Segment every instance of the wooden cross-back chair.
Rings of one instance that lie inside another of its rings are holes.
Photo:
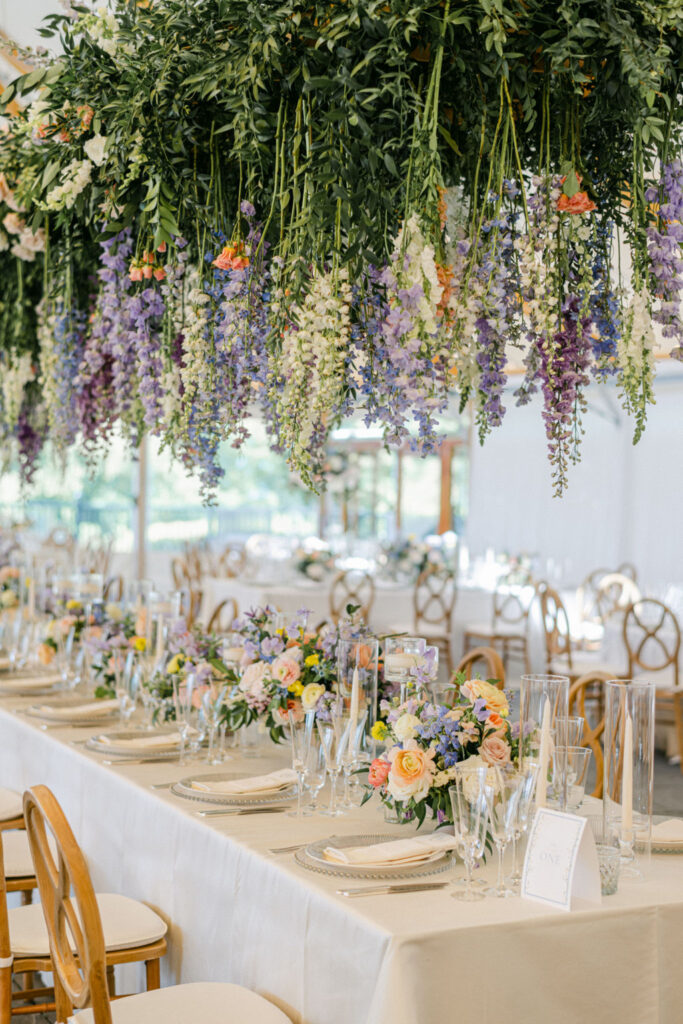
[[[175,588],[179,590],[186,586],[189,578],[186,570],[185,561],[179,557],[174,557],[171,561],[171,573]]]
[[[577,603],[581,622],[597,626],[602,624],[601,616],[597,599],[601,580],[609,574],[607,569],[600,568],[591,572],[583,581],[577,591]]]
[[[112,1004],[108,990],[106,965],[108,958],[101,915],[85,859],[59,804],[50,790],[42,785],[28,790],[24,796],[24,808],[48,935],[58,1003],[79,1009],[90,1007],[74,1018],[75,1024],[155,1024],[169,1020],[191,1024],[224,1024],[227,1020],[252,1024],[292,1024],[281,1011],[261,997],[237,985],[225,984],[190,984],[144,992]],[[48,834],[54,837],[55,852],[49,847]]]
[[[196,623],[200,612],[203,599],[203,592],[201,589],[187,588],[182,589],[180,603],[180,615],[184,618],[189,629]]]
[[[631,562],[623,562],[618,566],[616,571],[621,574],[630,578],[635,583],[637,583],[638,575],[636,567]]]
[[[581,716],[584,720],[584,724],[581,745],[591,749],[594,758],[596,773],[595,786],[591,795],[600,798],[603,792],[603,779],[604,757],[602,741],[605,725],[605,703],[604,684],[612,678],[609,672],[602,671],[587,672],[572,684],[569,691],[568,712],[570,716]]]
[[[621,615],[633,604],[639,601],[641,597],[640,591],[635,582],[630,577],[618,572],[605,574],[599,583],[596,595],[596,605],[601,624],[608,622],[610,618]]]
[[[103,589],[103,599],[106,601],[119,602],[123,599],[124,589],[124,580],[122,575],[113,575],[106,582]]]
[[[515,658],[523,661],[525,672],[530,673],[530,664],[528,646],[528,620],[534,589],[530,576],[528,582],[511,584],[504,577],[498,584],[494,593],[492,623],[488,625],[469,625],[464,634],[464,652],[482,644],[500,651],[506,669],[509,658]]]
[[[209,619],[207,629],[209,633],[228,633],[232,628],[232,624],[239,614],[238,604],[234,598],[226,598],[219,603],[214,609]]]
[[[375,594],[375,586],[372,577],[362,570],[354,569],[339,571],[332,582],[329,595],[330,617],[335,624],[342,618],[348,605],[357,605],[360,609],[359,613],[368,624]]]
[[[683,688],[680,684],[679,661],[681,642],[680,626],[674,613],[664,602],[651,598],[642,598],[627,609],[623,625],[623,637],[628,657],[628,676],[635,677],[652,672],[652,681],[655,686],[655,711],[657,723],[675,727],[681,773],[683,773]]]
[[[244,548],[233,545],[226,545],[216,562],[214,568],[214,575],[226,578],[234,578],[243,573],[246,565],[246,554]]]
[[[498,688],[502,690],[505,684],[505,669],[500,654],[492,647],[478,647],[466,652],[456,667],[450,680],[452,684],[458,675],[464,672],[467,680],[472,680],[475,667],[480,665],[484,667],[485,674],[478,677],[488,680],[495,681]]]
[[[457,594],[456,575],[450,570],[442,566],[429,566],[420,573],[416,582],[413,594],[414,622],[414,635],[424,637],[431,645],[436,645],[445,657],[449,674],[453,672],[453,661],[451,645],[452,617]]]
[[[542,625],[544,635],[546,656],[546,671],[550,674],[567,675],[572,682],[588,671],[607,671],[612,679],[618,674],[601,660],[595,652],[576,649],[572,642],[569,619],[560,594],[546,583],[538,583],[537,590],[540,605]]]

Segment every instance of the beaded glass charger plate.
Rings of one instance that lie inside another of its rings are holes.
[[[678,839],[666,841],[653,836],[651,851],[653,853],[672,853],[683,854],[683,839]],[[653,822],[653,827],[663,822],[671,820],[671,816],[654,815],[652,820]],[[635,847],[641,850],[644,844],[637,842]]]
[[[139,730],[120,730],[104,734],[100,733],[89,738],[84,746],[95,752],[119,756],[142,757],[146,759],[154,759],[167,760],[180,752],[180,740],[170,742],[162,746],[158,746],[149,740],[157,740],[164,735],[162,730],[155,730],[151,732]],[[169,730],[170,737],[176,730]]]
[[[87,725],[92,724],[95,728],[100,723],[116,719],[119,713],[117,709],[103,709],[101,713],[79,714],[69,714],[67,709],[71,706],[75,708],[83,707],[84,703],[83,698],[73,697],[56,703],[31,705],[23,712],[28,716],[37,718],[41,720],[56,724],[73,725]]]
[[[58,693],[61,680],[59,676],[48,676],[43,673],[39,674],[34,671],[23,674],[18,674],[7,677],[3,676],[0,680],[0,696],[39,696]]]
[[[223,806],[256,806],[271,805],[289,802],[296,796],[296,785],[289,786],[285,789],[274,789],[248,794],[234,794],[211,792],[199,790],[193,783],[212,783],[237,781],[251,777],[248,773],[240,772],[195,775],[182,779],[174,784],[171,788],[171,792],[187,799],[216,804]]]
[[[330,837],[315,842],[295,852],[295,860],[301,866],[312,871],[336,877],[355,878],[371,880],[379,880],[421,877],[440,873],[449,869],[454,862],[451,851],[438,851],[419,863],[386,865],[349,865],[334,863],[324,858],[323,852],[325,848],[331,845],[339,849],[372,845],[396,840],[396,835],[354,835],[341,837]]]

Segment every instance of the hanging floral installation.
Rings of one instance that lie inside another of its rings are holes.
[[[255,411],[265,420],[274,447],[310,487],[324,486],[325,445],[340,419],[354,413],[381,430],[388,446],[409,442],[425,454],[439,443],[439,420],[455,396],[471,407],[481,441],[502,424],[511,403],[540,402],[555,490],[561,494],[579,454],[589,381],[614,378],[639,439],[653,395],[656,336],[668,338],[674,358],[683,358],[683,164],[681,160],[683,23],[679,0],[564,1],[532,0],[291,0],[259,5],[246,0],[114,0],[94,11],[69,1],[41,29],[59,57],[30,53],[33,69],[6,88],[2,100],[25,108],[0,124],[0,362],[0,444],[29,482],[46,441],[58,454],[77,444],[93,460],[119,432],[135,447],[148,432],[199,477],[208,501],[221,481],[220,445],[244,443]],[[507,386],[511,358],[526,369],[514,388]]]

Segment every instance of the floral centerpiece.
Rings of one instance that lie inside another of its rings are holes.
[[[205,631],[198,625],[189,628],[185,619],[181,618],[173,623],[169,632],[167,657],[161,666],[157,665],[149,679],[144,680],[144,685],[161,703],[161,711],[157,709],[156,716],[162,715],[164,720],[175,720],[175,710],[172,702],[174,679],[182,680],[192,673],[196,676],[198,700],[206,687],[215,682],[225,681],[235,687],[238,678],[234,668],[225,664],[221,656],[222,639]]]
[[[58,652],[60,643],[65,642],[73,629],[73,642],[79,642],[87,625],[91,627],[95,625],[95,620],[92,613],[87,623],[85,609],[82,602],[77,599],[72,599],[65,602],[62,616],[55,616],[48,624],[46,634],[40,643],[37,652],[39,660],[44,666],[49,666]]]
[[[20,570],[16,567],[9,565],[5,565],[0,570],[0,611],[10,610],[14,609],[19,605],[20,597]]]
[[[509,702],[507,696],[492,681],[468,680],[461,674],[455,678],[456,694],[453,705],[439,705],[424,697],[412,698],[402,704],[397,700],[381,702],[384,720],[377,721],[373,729],[373,738],[386,743],[386,751],[371,762],[366,800],[375,792],[400,822],[416,821],[421,824],[429,811],[441,823],[453,821],[448,789],[453,782],[455,765],[466,761],[474,765],[502,766],[517,760],[519,740],[509,721]]]
[[[96,683],[95,698],[110,698],[115,696],[117,675],[130,650],[142,655],[146,650],[148,640],[137,631],[138,622],[132,612],[121,614],[117,606],[105,606],[105,620],[90,626],[85,644],[90,661],[90,667]]]
[[[269,607],[247,612],[235,625],[244,638],[244,652],[241,675],[225,708],[224,715],[231,728],[235,729],[260,719],[264,721],[274,741],[281,740],[288,710],[299,716],[316,709],[324,696],[336,682],[336,658],[337,630],[332,628],[317,632],[307,630],[308,611],[301,609],[288,625],[279,625],[279,615]]]
[[[297,550],[295,554],[295,567],[297,572],[311,580],[318,582],[322,581],[325,577],[334,567],[334,555],[329,549],[324,548],[309,550],[303,547]]]

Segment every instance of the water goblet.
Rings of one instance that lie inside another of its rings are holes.
[[[344,755],[349,734],[349,718],[338,712],[332,712],[330,722],[318,722],[318,728],[325,759],[326,766],[330,779],[331,786],[329,807],[320,813],[335,817],[344,813],[337,803],[337,783],[339,774],[342,768]]]
[[[448,788],[453,814],[455,837],[466,867],[466,889],[452,892],[453,898],[469,902],[478,901],[484,898],[484,894],[473,885],[472,872],[475,862],[482,856],[487,833],[488,809],[486,791],[487,767],[471,767],[465,764],[457,764],[455,768],[455,785]]]
[[[313,728],[309,749],[307,765],[304,780],[304,785],[308,795],[308,801],[304,811],[304,815],[310,815],[318,811],[317,801],[319,793],[324,786],[326,778],[326,764],[319,733]]]
[[[555,747],[558,764],[566,764],[567,811],[574,813],[579,810],[583,802],[592,752],[589,748],[578,746]]]
[[[493,774],[486,786],[486,799],[488,807],[490,832],[497,850],[498,868],[496,885],[487,891],[499,898],[505,898],[515,895],[514,890],[505,884],[503,859],[505,849],[513,837],[516,828],[517,810],[524,779],[523,774],[510,768],[494,767],[488,770]]]

